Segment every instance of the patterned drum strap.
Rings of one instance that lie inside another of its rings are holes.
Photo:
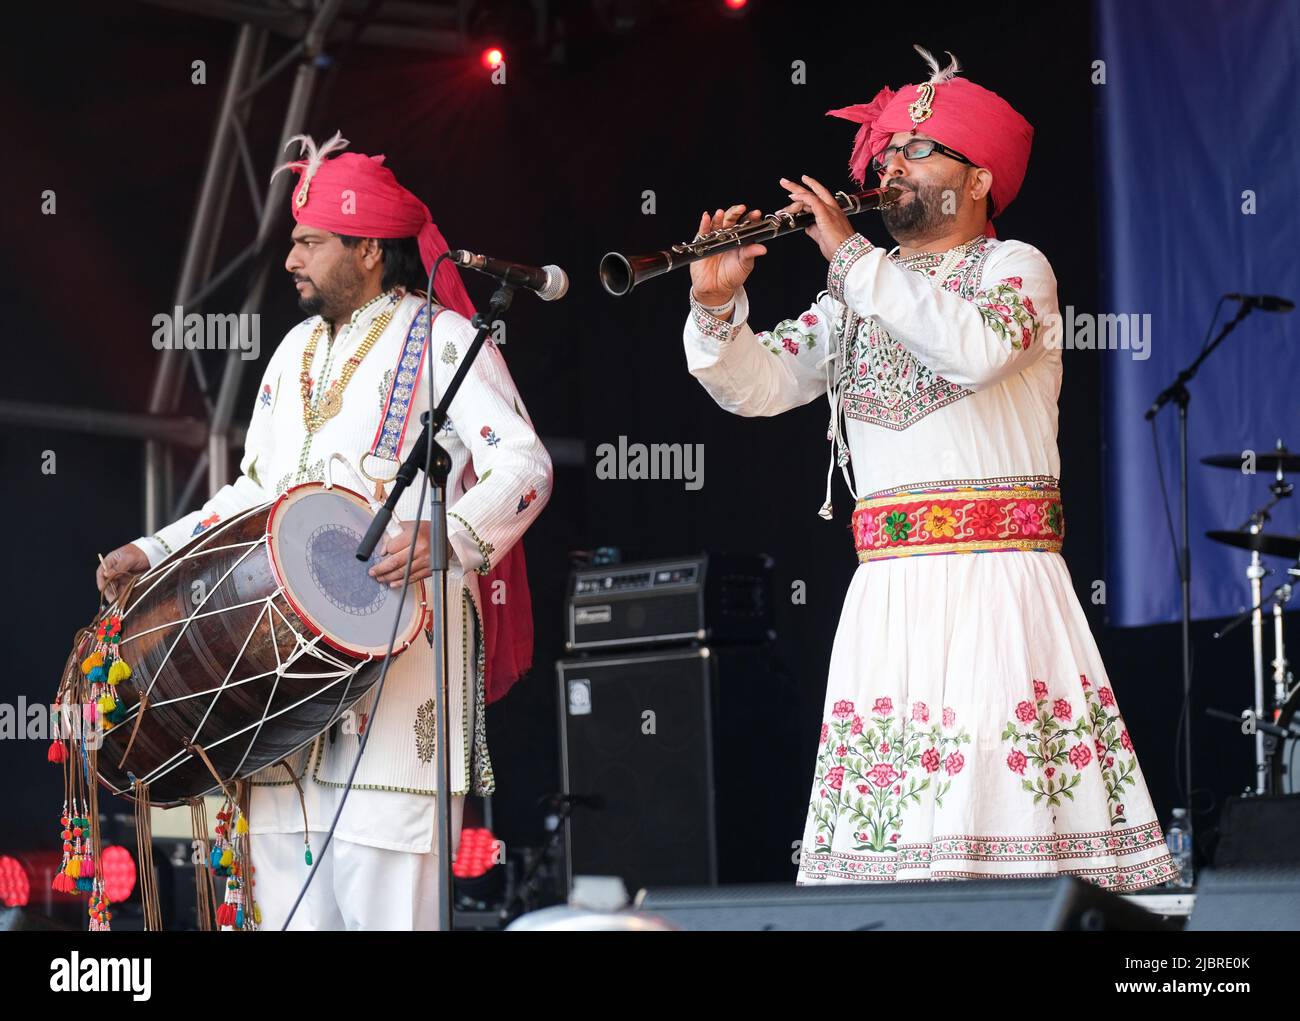
[[[394,479],[400,466],[400,453],[408,426],[414,396],[422,375],[433,324],[444,309],[437,306],[432,322],[427,318],[428,306],[421,306],[410,327],[401,349],[381,412],[380,421],[369,451],[361,457],[360,471],[375,484],[375,500],[385,500],[385,485]]]
[[[1063,510],[1057,485],[1043,482],[940,487],[895,491],[883,496],[858,500],[851,526],[860,562],[914,555],[1003,551],[1061,551],[1064,532]]]

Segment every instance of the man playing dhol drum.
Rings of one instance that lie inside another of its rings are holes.
[[[417,440],[420,412],[428,408],[427,382],[408,346],[429,268],[447,246],[424,204],[399,184],[382,157],[340,152],[348,143],[337,135],[319,148],[303,135],[303,159],[282,166],[300,175],[291,206],[296,223],[286,264],[308,318],[290,331],[268,361],[250,421],[240,476],[195,512],[110,554],[96,576],[101,591],[123,576],[143,572],[229,517],[269,501],[296,484],[323,480],[330,455],[339,453],[382,487]],[[281,928],[307,874],[304,844],[320,848],[367,726],[373,729],[332,844],[291,923],[294,929],[436,929],[439,852],[435,835],[436,758],[432,695],[433,653],[428,642],[418,640],[391,665],[378,712],[371,692],[352,707],[357,726],[325,733],[290,761],[293,780],[281,765],[254,774],[249,819],[257,903],[264,928]],[[452,828],[458,839],[465,793],[488,794],[496,786],[486,743],[484,708],[527,668],[532,614],[518,541],[550,497],[552,467],[498,349],[489,339],[482,347],[437,439],[453,460],[447,494],[450,558],[447,611]],[[428,333],[436,367],[435,389],[441,396],[474,337],[473,309],[454,268],[447,263],[435,278],[435,315]],[[415,545],[411,581],[430,577],[428,501],[415,524],[418,479],[398,504],[401,538],[388,537],[372,574],[380,584],[399,585],[411,544]],[[504,604],[479,596],[498,575],[510,586]]]

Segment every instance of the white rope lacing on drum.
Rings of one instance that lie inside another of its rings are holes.
[[[298,701],[247,725],[242,728],[212,742],[204,746],[205,750],[213,749],[260,726],[264,723],[292,711],[318,697],[321,693],[334,687],[347,678],[339,677],[327,684],[319,690],[308,695]],[[146,776],[137,780],[142,783],[151,783],[183,764],[193,755],[187,750],[182,750]],[[123,793],[120,789],[114,793]]]
[[[156,708],[209,694],[213,696],[186,747],[142,777],[132,777],[133,783],[153,783],[195,757],[189,748],[195,746],[222,693],[253,681],[275,676],[261,716],[244,727],[203,746],[208,751],[253,730],[253,734],[233,774],[237,775],[252,751],[265,724],[313,700],[341,682],[346,682],[331,719],[336,719],[349,695],[352,682],[359,670],[374,659],[373,653],[358,662],[345,659],[323,646],[321,634],[305,639],[275,601],[286,596],[283,586],[262,598],[206,612],[202,609],[213,594],[265,539],[260,537],[247,542],[201,548],[178,556],[155,578],[150,578],[152,570],[141,577],[152,582],[136,599],[134,607],[184,561],[227,550],[244,549],[244,553],[222,574],[187,617],[151,627],[124,639],[122,645],[143,635],[177,626],[181,627],[137,703],[114,729],[124,727],[138,716],[142,707]],[[165,666],[194,620],[261,604],[238,653],[219,686],[152,703],[146,702]],[[276,663],[275,669],[235,681],[230,680],[264,619],[269,630]],[[274,713],[270,711],[281,678],[330,680],[324,686]],[[274,617],[278,616],[295,640],[292,652],[282,657]],[[293,672],[290,667],[304,658],[313,659],[333,669],[327,671]],[[264,504],[228,520],[209,536],[268,506]],[[122,613],[124,621],[129,613],[129,609]]]
[[[265,601],[265,597],[261,597],[242,603],[236,604],[205,612],[197,612],[187,617],[162,623],[136,632],[121,641],[121,645],[154,632],[184,624],[211,616],[219,616],[231,611],[261,604]]]
[[[217,582],[208,591],[204,592],[203,597],[195,607],[195,612],[177,623],[181,623],[181,628],[159,664],[153,670],[149,685],[141,697],[142,701],[148,697],[175,649],[187,632],[191,623],[197,618],[199,611],[226,580],[248,557],[260,543],[251,546],[236,560],[230,566]]]
[[[157,578],[142,592],[138,594],[132,607],[124,609],[120,616],[122,623],[126,621],[135,607],[141,605],[146,597],[152,590],[184,561],[227,549],[236,549],[257,545],[264,541],[261,537],[247,542],[217,547],[207,546],[190,552],[186,552],[175,558],[162,571],[163,563],[141,574],[138,583],[150,580],[155,571],[160,571]],[[254,513],[265,509],[272,501],[267,502],[241,513],[221,524],[208,533],[203,541],[206,542],[228,528]]]

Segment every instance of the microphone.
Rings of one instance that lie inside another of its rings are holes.
[[[542,301],[558,300],[567,293],[569,281],[566,273],[559,266],[549,265],[540,268],[498,259],[462,250],[453,250],[449,254],[452,261],[458,265],[478,271],[509,284],[526,288],[535,292]]]
[[[1224,296],[1228,299],[1235,300],[1261,311],[1270,312],[1290,312],[1296,307],[1294,302],[1281,297],[1270,295],[1252,295],[1229,293]]]

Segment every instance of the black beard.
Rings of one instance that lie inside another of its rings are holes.
[[[924,184],[912,189],[914,197],[911,203],[888,205],[881,210],[883,224],[896,241],[922,240],[939,234],[951,216],[943,212],[945,193],[954,191],[956,187],[952,183]]]
[[[311,296],[300,294],[298,298],[299,307],[309,315],[320,315],[328,322],[332,324],[358,306],[362,288],[362,282],[359,274],[352,274],[345,271],[333,273],[324,288],[314,281],[310,281],[313,292]],[[346,286],[336,286],[340,275],[348,278],[343,282]]]

